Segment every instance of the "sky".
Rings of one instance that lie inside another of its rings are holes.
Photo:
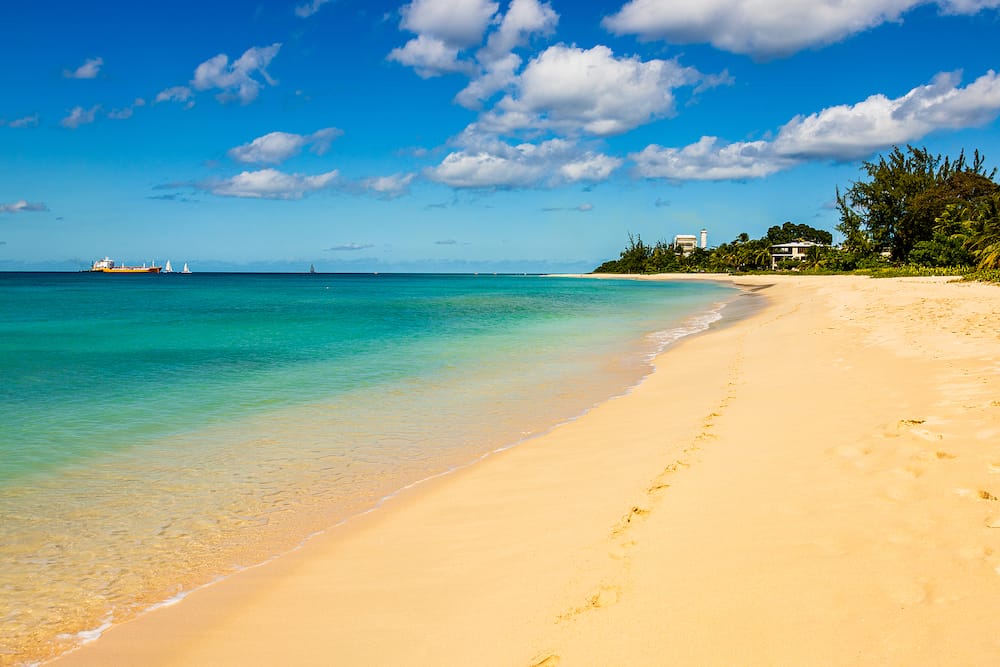
[[[990,167],[1000,164],[1000,0],[611,0],[599,2],[556,0],[290,0],[146,3],[4,0],[0,10],[0,227],[0,270],[78,270],[107,255],[121,263],[187,263],[199,271],[376,271],[586,271],[617,255],[632,233],[650,242],[707,229],[710,246],[790,220],[833,231],[838,219],[834,193],[863,177],[860,164],[897,145],[913,144],[948,156],[980,149]]]

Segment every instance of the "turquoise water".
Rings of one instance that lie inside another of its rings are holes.
[[[0,561],[0,620],[5,630],[0,663],[55,654],[77,644],[85,634],[218,577],[287,550],[311,533],[373,506],[403,486],[468,462],[564,421],[635,383],[648,369],[648,358],[671,339],[704,328],[734,291],[713,284],[586,280],[519,276],[347,275],[195,275],[0,274],[0,415]]]

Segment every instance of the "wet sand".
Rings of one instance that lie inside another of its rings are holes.
[[[635,390],[533,440],[397,496],[380,509],[316,538],[293,553],[228,579],[107,632],[101,639],[57,661],[59,665],[427,664],[554,665],[992,664],[1000,653],[1000,394],[1000,287],[932,279],[872,280],[854,276],[808,277],[767,276],[738,279],[747,288],[774,284],[743,299],[768,299],[766,309],[673,346],[656,360],[656,371]]]

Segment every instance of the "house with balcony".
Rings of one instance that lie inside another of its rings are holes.
[[[797,241],[772,245],[770,249],[771,261],[771,266],[772,270],[777,269],[781,262],[788,260],[801,261],[805,259],[811,247],[826,247],[825,245],[809,241],[797,240]]]

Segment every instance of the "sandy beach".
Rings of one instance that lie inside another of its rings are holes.
[[[873,280],[854,276],[755,276],[736,280],[748,292],[736,301],[767,303],[751,315],[673,345],[655,360],[655,371],[637,388],[542,436],[404,492],[374,511],[318,536],[297,551],[192,593],[182,601],[111,629],[98,640],[52,663],[59,665],[426,665],[987,665],[1000,661],[1000,287],[936,279]]]

